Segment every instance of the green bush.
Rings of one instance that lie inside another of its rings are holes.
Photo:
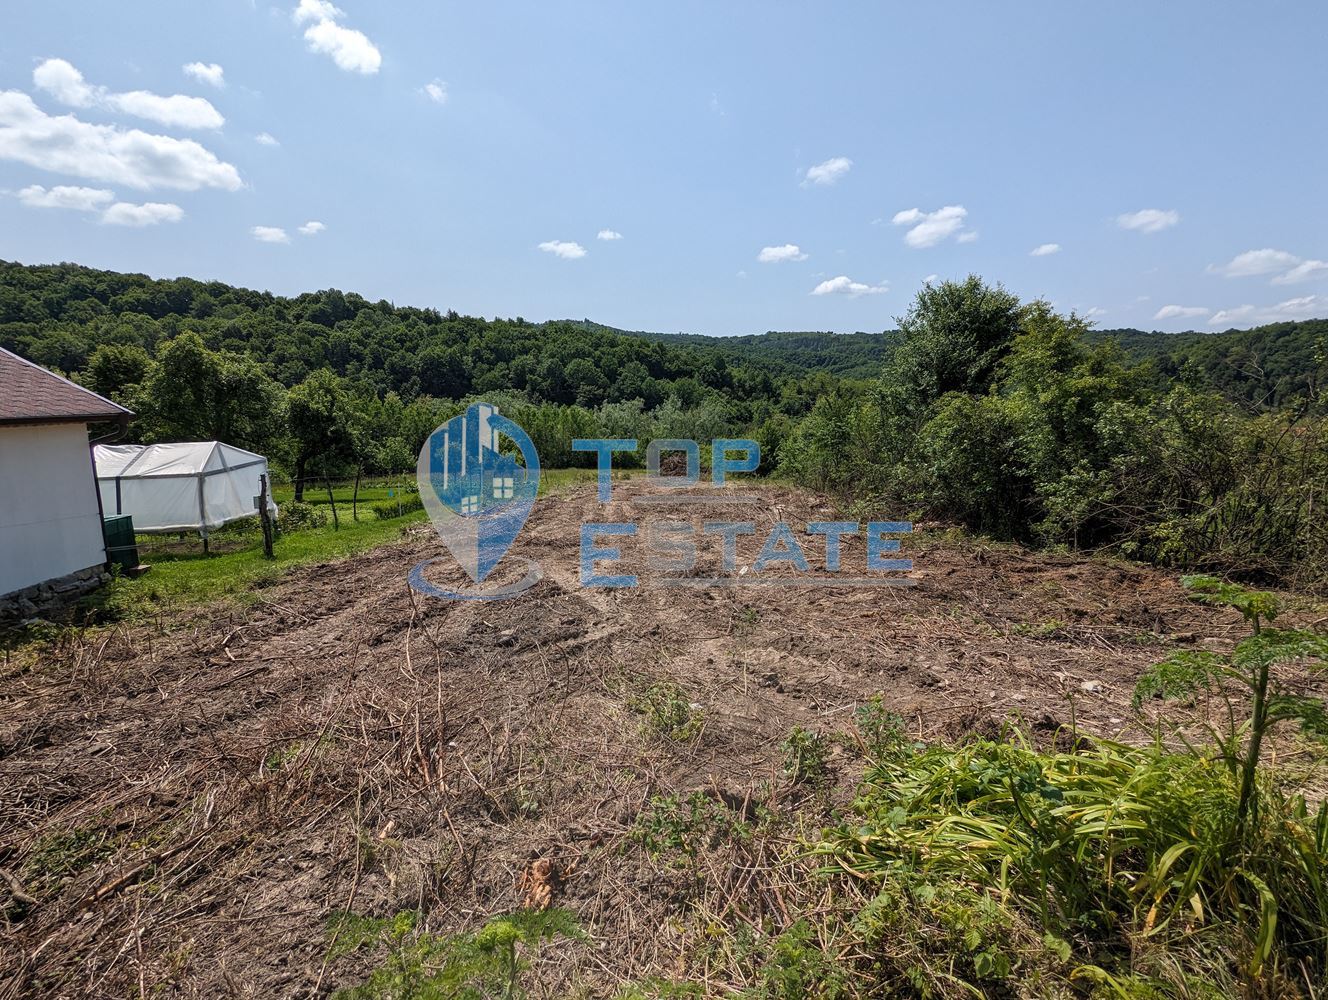
[[[423,503],[418,493],[411,493],[400,497],[372,504],[371,509],[377,519],[382,520],[394,518],[415,511],[423,509]]]
[[[1179,966],[1205,967],[1217,981],[1230,976],[1255,989],[1292,973],[1318,989],[1326,972],[1324,942],[1328,934],[1328,810],[1281,794],[1266,780],[1256,786],[1260,807],[1237,841],[1241,780],[1221,759],[1103,742],[1076,752],[1040,753],[1025,742],[978,740],[959,747],[940,746],[884,760],[871,770],[854,808],[855,823],[830,832],[820,849],[839,868],[885,891],[902,878],[967,888],[1061,943],[1073,943],[1077,976],[1104,981],[1128,974],[1130,952],[1143,944],[1170,948]],[[1010,958],[993,954],[984,961],[988,974],[1014,968]]]
[[[277,522],[279,530],[284,533],[288,533],[311,528],[321,527],[327,524],[328,516],[326,512],[311,504],[292,500],[281,505]]]

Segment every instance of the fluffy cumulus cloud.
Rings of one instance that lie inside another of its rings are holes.
[[[74,186],[56,186],[48,189],[40,185],[31,185],[21,190],[16,194],[21,203],[30,208],[51,208],[81,211],[98,211],[114,201],[114,193],[108,190]]]
[[[1283,274],[1277,275],[1270,280],[1274,284],[1283,285],[1328,278],[1328,261],[1310,259],[1302,261]]]
[[[1059,253],[1062,249],[1061,245],[1057,243],[1045,243],[1036,247],[1030,252],[1030,256],[1038,257],[1052,255]]]
[[[1209,266],[1208,271],[1230,278],[1256,277],[1272,275],[1271,284],[1288,285],[1328,277],[1328,262],[1314,259],[1305,260],[1289,252],[1272,248],[1264,248],[1242,252],[1225,264]]]
[[[802,261],[807,259],[808,255],[802,251],[798,245],[792,244],[786,244],[779,246],[769,246],[762,248],[758,255],[757,260],[762,263],[779,263],[791,261]]]
[[[197,129],[218,129],[224,124],[225,119],[210,102],[202,98],[180,95],[163,96],[146,91],[111,92],[106,87],[87,84],[78,69],[64,59],[47,59],[37,66],[32,76],[35,86],[63,104],[78,108],[98,107],[154,121],[167,126]]]
[[[37,107],[28,95],[17,91],[0,91],[0,157],[53,172],[141,189],[161,187],[189,190],[209,187],[235,191],[243,185],[236,167],[221,160],[197,142],[114,126],[85,123],[72,115],[50,116]]]
[[[251,234],[255,240],[266,243],[281,244],[286,244],[290,242],[289,236],[282,227],[260,226],[251,227]]]
[[[1154,320],[1186,319],[1209,315],[1209,308],[1198,306],[1185,306],[1174,304],[1168,304],[1160,308],[1154,316]]]
[[[582,258],[587,254],[586,249],[576,242],[554,240],[542,242],[538,246],[539,250],[552,254],[560,258],[570,260]]]
[[[104,224],[141,227],[166,222],[176,222],[184,217],[183,209],[174,204],[153,202],[141,204],[115,202],[113,191],[75,186],[56,186],[48,189],[40,185],[30,185],[16,193],[21,203],[30,208],[55,209],[100,213],[100,221]]]
[[[422,88],[422,93],[432,101],[441,105],[447,103],[448,97],[447,84],[439,79],[435,79]]]
[[[851,170],[853,162],[850,158],[840,156],[829,159],[808,169],[805,174],[804,185],[813,185],[824,186],[833,185]]]
[[[1174,226],[1180,222],[1180,214],[1175,210],[1163,210],[1152,208],[1147,208],[1138,211],[1121,214],[1117,217],[1116,222],[1121,228],[1145,233],[1155,233]]]
[[[298,231],[302,234],[308,236],[316,235],[324,231],[327,227],[320,221],[311,220],[298,227]]]
[[[304,37],[311,51],[329,56],[340,69],[367,75],[377,74],[381,65],[381,53],[363,32],[340,25],[339,20],[345,16],[344,12],[326,0],[301,0],[292,15],[296,23],[305,26]]]
[[[1307,295],[1286,300],[1270,306],[1257,306],[1248,304],[1215,312],[1208,322],[1211,326],[1255,325],[1278,322],[1308,319],[1322,314],[1328,310],[1328,297],[1316,295]]]
[[[900,211],[893,216],[892,224],[909,227],[903,239],[907,245],[918,249],[932,247],[953,235],[962,242],[971,242],[977,234],[963,228],[968,211],[961,205],[950,205],[931,212],[924,212],[917,208]]]
[[[623,239],[622,234],[612,229],[605,228],[597,232],[597,239],[603,241],[614,241]]]
[[[1299,258],[1288,252],[1271,248],[1264,248],[1244,252],[1235,256],[1231,261],[1222,265],[1210,265],[1209,270],[1231,278],[1258,276],[1286,270],[1299,262]]]
[[[166,222],[171,223],[180,221],[184,215],[183,210],[176,204],[151,202],[140,204],[119,202],[108,207],[101,217],[101,221],[106,224],[136,227],[155,225]]]
[[[255,141],[262,145],[271,146],[277,146],[280,144],[278,140],[268,132],[261,132],[255,136]]]
[[[888,291],[888,286],[884,283],[875,286],[855,281],[844,274],[836,277],[823,281],[814,288],[810,294],[817,296],[834,295],[840,295],[854,298],[871,294],[880,294]]]
[[[201,82],[220,88],[225,86],[223,67],[215,63],[207,64],[200,62],[192,62],[182,67],[185,74]]]

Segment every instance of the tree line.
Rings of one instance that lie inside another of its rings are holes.
[[[1196,566],[1318,586],[1328,583],[1328,531],[1323,511],[1328,462],[1322,391],[1328,321],[1310,321],[1214,335],[1105,332],[976,278],[924,286],[890,334],[793,333],[734,339],[627,333],[584,320],[532,324],[520,318],[491,320],[377,302],[333,289],[290,298],[186,278],[164,281],[67,265],[33,267],[0,263],[0,345],[68,375],[137,412],[130,434],[140,441],[218,439],[263,452],[294,479],[410,470],[427,433],[479,397],[495,403],[530,433],[547,467],[587,464],[594,456],[569,450],[574,437],[757,437],[763,448],[762,471],[836,493],[863,513],[944,519],[995,538],[1082,549],[1105,549],[1163,564]]]

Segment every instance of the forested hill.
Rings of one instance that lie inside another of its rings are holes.
[[[822,371],[846,378],[867,379],[877,377],[897,338],[897,331],[838,334],[830,332],[790,332],[772,331],[761,334],[719,337],[698,334],[633,331],[611,327],[586,319],[570,322],[583,328],[640,338],[663,344],[718,349],[734,358],[761,362],[791,373]]]
[[[1260,409],[1276,409],[1318,391],[1328,357],[1328,319],[1270,324],[1246,330],[1171,333],[1125,328],[1089,331],[1089,344],[1115,343],[1131,361],[1150,363],[1164,379],[1174,379],[1184,371],[1233,400]],[[896,329],[878,333],[780,332],[728,337],[621,330],[584,320],[571,321],[584,328],[616,333],[663,343],[719,350],[734,359],[761,362],[788,373],[826,372],[843,378],[868,379],[877,377],[900,337]]]
[[[656,343],[578,324],[528,322],[522,318],[489,320],[426,308],[402,307],[334,289],[288,297],[188,278],[162,280],[65,264],[38,267],[0,261],[0,345],[66,374],[86,371],[98,347],[113,346],[156,356],[160,345],[184,332],[196,333],[210,350],[251,357],[268,376],[289,389],[321,369],[329,369],[360,389],[382,395],[391,390],[407,400],[422,396],[457,399],[473,394],[511,390],[553,403],[597,406],[606,402],[641,399],[649,409],[674,396],[688,406],[710,392],[739,400],[778,396],[778,366],[735,362],[735,355],[713,347]]]
[[[1172,334],[1126,329],[1100,330],[1089,332],[1089,342],[1114,341],[1131,360],[1152,363],[1162,375],[1172,379],[1186,373],[1221,391],[1229,399],[1260,409],[1280,408],[1319,392],[1328,360],[1328,319],[1314,319],[1305,321],[1277,323],[1249,329],[1213,333],[1191,332]]]
[[[197,333],[211,349],[249,355],[275,380],[290,388],[324,367],[371,393],[458,399],[473,394],[513,390],[549,402],[591,406],[640,398],[649,410],[671,397],[691,406],[708,396],[739,404],[784,399],[785,411],[798,412],[787,396],[816,396],[816,386],[802,385],[810,375],[863,380],[876,379],[898,340],[898,332],[778,332],[732,337],[624,331],[585,319],[532,323],[520,318],[487,320],[429,308],[401,307],[333,289],[288,297],[190,278],[163,280],[66,264],[31,266],[0,261],[0,345],[67,374],[84,371],[100,345],[137,348],[154,357],[160,343],[188,330]],[[1128,329],[1091,331],[1089,342],[1114,341],[1131,360],[1151,362],[1165,380],[1186,373],[1247,406],[1273,409],[1317,391],[1328,334],[1328,320],[1310,320],[1222,332],[1169,334]]]

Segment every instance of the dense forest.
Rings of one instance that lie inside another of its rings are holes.
[[[922,287],[896,330],[877,334],[778,333],[732,338],[626,332],[591,322],[477,318],[374,301],[333,289],[290,298],[185,278],[166,281],[69,265],[35,267],[0,262],[0,345],[74,378],[137,411],[130,433],[138,440],[221,439],[266,452],[293,478],[404,471],[431,430],[480,395],[498,404],[530,432],[546,466],[586,463],[592,456],[570,452],[573,437],[695,438],[751,434],[763,443],[762,468],[838,494],[860,512],[942,518],[990,536],[1046,545],[1110,550],[1164,564],[1210,567],[1258,578],[1328,584],[1328,529],[1321,514],[1328,485],[1328,442],[1322,393],[1328,321],[1316,320],[1214,334],[1102,331],[976,278]]]

